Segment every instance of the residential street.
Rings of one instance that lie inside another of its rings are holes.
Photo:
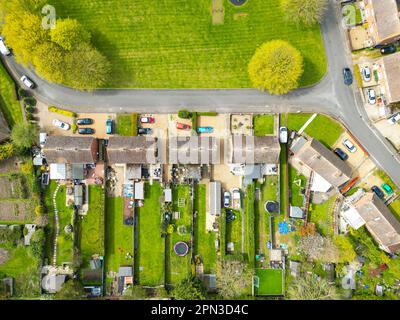
[[[92,112],[101,113],[120,112],[171,113],[183,108],[191,108],[198,111],[206,111],[213,110],[221,113],[250,112],[314,112],[325,113],[341,120],[369,153],[375,162],[386,171],[396,184],[400,187],[400,160],[395,150],[370,124],[367,116],[362,106],[358,92],[355,93],[356,87],[348,87],[344,85],[342,71],[343,67],[352,65],[343,28],[340,25],[340,17],[335,0],[330,0],[326,19],[322,25],[322,30],[328,62],[328,73],[320,83],[312,87],[300,89],[282,97],[274,96],[251,89],[213,90],[164,90],[120,89],[98,90],[91,93],[77,91],[61,86],[48,83],[40,78],[33,72],[16,63],[13,57],[7,58],[5,62],[15,77],[19,79],[22,74],[27,74],[38,86],[34,93],[37,98],[50,105],[63,106],[77,112]]]

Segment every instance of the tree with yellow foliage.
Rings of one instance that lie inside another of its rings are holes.
[[[262,91],[266,90],[271,94],[281,95],[289,92],[294,89],[298,88],[300,79],[303,73],[303,58],[300,52],[288,42],[281,40],[273,40],[262,45],[257,49],[249,64],[248,69],[250,79],[255,87]]]

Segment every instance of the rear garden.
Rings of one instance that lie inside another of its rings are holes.
[[[161,203],[162,189],[159,183],[150,184],[145,183],[145,195],[144,206],[136,209],[137,223],[136,227],[137,241],[135,244],[136,249],[135,260],[135,274],[136,279],[141,285],[154,287],[164,284],[165,278],[165,239],[162,235],[162,221],[163,217],[161,213]]]
[[[106,223],[105,254],[105,260],[107,273],[111,271],[117,273],[120,266],[129,265],[133,265],[133,227],[129,225],[124,225],[123,220],[123,197],[118,197],[114,198],[106,198]]]
[[[89,185],[89,209],[86,215],[82,218],[80,218],[78,226],[79,233],[78,238],[80,252],[83,263],[82,267],[85,268],[89,267],[90,259],[92,255],[97,254],[104,257],[104,246],[105,224],[105,194],[104,190],[101,186]]]
[[[248,76],[247,67],[249,61],[258,46],[267,41],[278,38],[289,41],[293,45],[304,55],[305,71],[301,81],[302,86],[313,84],[322,78],[326,71],[326,59],[319,26],[308,28],[286,21],[279,0],[261,1],[248,1],[245,6],[235,6],[229,1],[221,1],[219,11],[212,14],[212,1],[188,1],[172,0],[160,1],[100,0],[87,1],[73,0],[51,0],[51,4],[55,5],[58,18],[76,18],[89,31],[93,34],[93,43],[111,62],[113,69],[107,86],[114,88],[245,88],[251,86]],[[142,19],[145,12],[146,19]],[[101,19],[97,17],[110,17]]]
[[[197,213],[197,216],[194,233],[195,235],[194,245],[195,245],[194,251],[196,255],[200,256],[203,263],[204,271],[206,273],[211,273],[215,272],[216,265],[217,261],[217,254],[215,246],[216,234],[212,231],[207,231],[206,226],[206,185],[197,185],[195,190],[194,209]]]
[[[284,270],[278,269],[256,269],[256,275],[254,278],[254,294],[257,296],[284,296],[284,290],[285,286],[284,281]]]
[[[181,256],[177,255],[173,247],[179,242],[184,242],[189,245],[191,240],[192,216],[192,207],[190,193],[190,187],[187,185],[178,185],[172,187],[173,199],[173,212],[178,212],[179,218],[177,219],[173,219],[174,229],[172,233],[167,236],[166,247],[166,283],[171,284],[176,284],[187,278],[191,273],[191,250],[185,255]]]

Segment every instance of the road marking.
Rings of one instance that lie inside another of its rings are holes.
[[[316,113],[314,113],[307,121],[303,126],[298,132],[298,134],[302,134],[304,131],[308,126],[315,118],[318,114]]]

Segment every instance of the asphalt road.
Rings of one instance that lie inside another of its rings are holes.
[[[347,40],[343,29],[340,25],[340,12],[335,0],[329,0],[328,14],[321,27],[328,63],[328,71],[326,75],[317,85],[307,88],[298,89],[284,96],[275,96],[252,89],[200,90],[105,89],[92,92],[82,92],[47,82],[40,78],[32,71],[18,64],[13,57],[6,57],[5,62],[12,74],[18,80],[22,74],[27,74],[38,86],[34,93],[37,98],[50,105],[63,106],[78,112],[93,112],[97,113],[110,112],[171,113],[186,108],[201,111],[216,111],[221,113],[240,112],[316,112],[328,114],[342,121],[349,130],[369,153],[374,161],[387,172],[396,184],[400,187],[400,160],[395,149],[384,139],[370,123],[362,105],[362,101],[355,86],[351,87],[344,85],[342,71],[343,67],[352,65],[349,49],[346,44]]]

